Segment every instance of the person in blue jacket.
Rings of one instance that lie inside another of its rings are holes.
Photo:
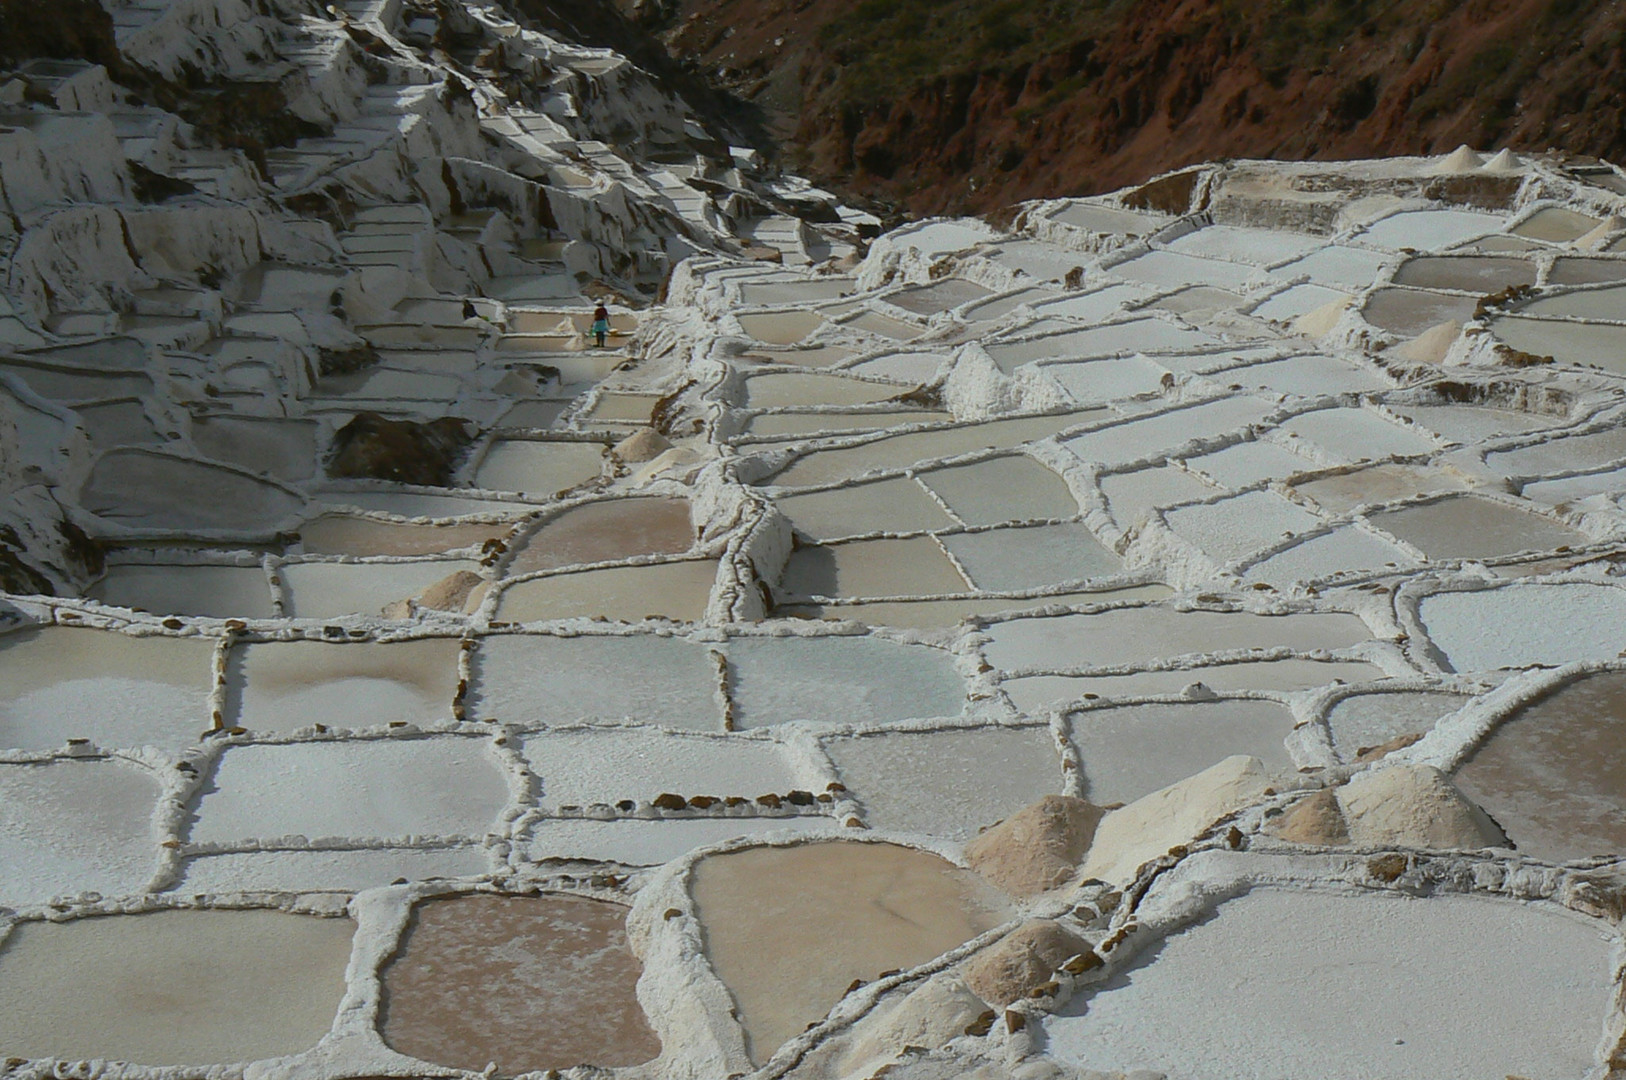
[[[601,302],[593,311],[593,321],[591,329],[595,339],[595,346],[600,347],[605,346],[607,335],[610,329],[609,320],[609,313],[606,307]]]

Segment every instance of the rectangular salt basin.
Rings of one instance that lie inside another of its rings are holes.
[[[108,631],[48,627],[14,631],[0,636],[0,749],[45,750],[62,748],[70,738],[83,738],[108,749],[153,746],[174,754],[194,744],[200,733],[209,728],[214,642],[205,638],[135,637]]]
[[[1394,411],[1411,419],[1421,426],[1446,438],[1464,444],[1470,444],[1502,436],[1531,432],[1552,426],[1558,422],[1557,418],[1512,410],[1461,405],[1440,405],[1394,406]]]
[[[1318,517],[1270,491],[1254,491],[1228,499],[1170,510],[1164,517],[1176,534],[1193,543],[1217,563],[1226,564],[1252,552],[1278,544],[1285,538],[1321,527],[1324,522]]]
[[[1551,439],[1513,450],[1494,452],[1486,456],[1487,467],[1508,476],[1537,476],[1550,473],[1595,469],[1626,459],[1626,429],[1611,428],[1588,434]]]
[[[827,484],[852,479],[874,470],[906,468],[918,462],[951,457],[983,449],[1004,448],[1042,439],[1107,412],[1099,411],[1015,418],[883,438],[857,446],[813,452],[802,457],[770,479],[777,486],[807,486]]]
[[[1366,624],[1356,616],[1341,614],[1303,614],[1268,616],[1228,612],[1182,611],[1155,605],[1094,613],[1038,618],[1021,618],[989,626],[984,655],[995,667],[1008,671],[1047,671],[1143,664],[1149,660],[1228,650],[1287,647],[1299,651],[1344,649],[1371,637]]]
[[[160,615],[185,615],[218,618],[256,619],[273,617],[274,611],[271,588],[265,571],[259,566],[224,566],[145,564],[123,564],[109,567],[102,578],[85,591],[87,596],[110,605],[146,611]]]
[[[1173,466],[1160,467],[1104,476],[1099,481],[1101,492],[1108,502],[1110,512],[1120,527],[1128,528],[1145,521],[1154,509],[1210,498],[1220,490],[1187,471]]]
[[[1081,760],[1085,797],[1098,804],[1128,803],[1203,771],[1229,756],[1244,754],[1260,758],[1272,773],[1292,772],[1294,766],[1282,742],[1293,727],[1293,715],[1284,705],[1258,700],[1129,705],[1088,709],[1070,715],[1068,732]]]
[[[790,599],[814,598],[930,596],[967,592],[971,587],[933,539],[929,537],[863,540],[805,547],[793,551],[780,579],[775,595]]]
[[[664,618],[679,621],[700,621],[704,616],[717,575],[717,563],[712,560],[688,560],[672,562],[562,573],[518,582],[502,590],[496,617],[509,622],[528,622],[598,616],[615,621],[636,622],[648,618]]]
[[[390,604],[417,596],[430,586],[460,572],[479,572],[479,563],[460,560],[427,560],[411,562],[367,563],[306,562],[285,564],[277,571],[283,582],[287,614],[295,618],[336,618],[354,614],[377,616]]]
[[[1252,266],[1193,256],[1166,250],[1155,250],[1146,254],[1108,268],[1105,272],[1115,277],[1163,288],[1173,288],[1194,284],[1204,284],[1240,291],[1259,271]]]
[[[1298,258],[1322,246],[1324,241],[1317,237],[1281,230],[1221,225],[1211,225],[1185,234],[1167,243],[1167,249],[1185,254],[1244,262],[1264,266]]]
[[[47,764],[0,764],[0,864],[8,871],[0,877],[0,905],[24,907],[91,890],[113,896],[143,892],[159,867],[152,820],[162,791],[153,771],[115,759],[61,760]]]
[[[1390,384],[1379,374],[1340,359],[1319,355],[1294,357],[1215,372],[1210,377],[1216,382],[1302,397],[1367,392],[1390,389]]]
[[[1064,792],[1065,778],[1055,737],[1048,726],[953,729],[925,732],[895,732],[828,739],[822,744],[844,784],[863,806],[866,823],[873,829],[962,841],[1045,795]]]
[[[1168,224],[1171,219],[1161,215],[1135,212],[1073,200],[1051,215],[1052,220],[1098,234],[1129,236],[1149,235]]]
[[[1091,431],[1068,440],[1063,444],[1082,460],[1099,462],[1107,465],[1124,464],[1152,457],[1160,452],[1170,452],[1196,438],[1209,437],[1257,423],[1269,413],[1269,407],[1254,398],[1240,397],[1215,400]]]
[[[1074,401],[1087,404],[1100,403],[1157,392],[1168,370],[1139,356],[1078,363],[1065,363],[1050,365],[1045,369],[1067,392]]]
[[[226,724],[264,732],[289,732],[321,723],[334,728],[363,728],[398,721],[419,724],[450,722],[458,675],[459,641],[453,637],[380,644],[373,643],[271,642],[235,647],[227,662]]]
[[[660,727],[707,731],[722,730],[721,675],[705,647],[682,639],[652,635],[555,637],[548,635],[502,635],[480,638],[471,662],[472,715],[482,720],[520,724],[569,722],[593,718],[616,719],[629,718]]]
[[[836,375],[770,372],[756,375],[746,381],[745,404],[751,408],[762,409],[786,407],[828,405],[844,406],[879,403],[906,391],[907,387],[891,383],[877,383]]]
[[[1341,700],[1328,711],[1325,722],[1339,757],[1346,762],[1354,762],[1362,749],[1378,746],[1401,735],[1426,733],[1432,729],[1438,719],[1461,708],[1471,699],[1463,695],[1431,691],[1398,691],[1354,694]]]
[[[1591,540],[1587,535],[1548,518],[1498,501],[1466,495],[1450,497],[1431,503],[1413,505],[1370,516],[1369,522],[1419,549],[1433,559],[1469,559],[1501,557],[1524,551],[1545,551],[1564,546],[1584,546]]]
[[[1031,287],[1016,290],[994,299],[967,308],[963,314],[964,318],[973,323],[982,322],[993,322],[1003,318],[1023,305],[1035,305],[1045,300],[1057,297],[1060,294],[1048,289]]]
[[[1344,514],[1364,505],[1375,505],[1422,495],[1464,489],[1468,485],[1459,477],[1440,469],[1416,466],[1385,464],[1299,483],[1294,488],[1299,494],[1308,496],[1330,514]]]
[[[766,344],[791,345],[801,342],[825,325],[825,319],[817,313],[801,311],[786,311],[773,313],[737,315],[741,327],[747,335]]]
[[[1396,455],[1409,456],[1437,453],[1440,447],[1423,432],[1407,429],[1383,419],[1373,412],[1359,408],[1335,408],[1315,411],[1295,417],[1281,426],[1283,431],[1314,443],[1336,461],[1352,461]]]
[[[925,328],[873,311],[867,310],[855,317],[847,320],[844,325],[895,341],[909,341],[919,337],[925,332]]]
[[[1085,322],[1097,322],[1109,317],[1122,310],[1126,305],[1146,297],[1149,293],[1145,288],[1120,283],[1090,292],[1061,298],[1036,305],[1035,312],[1043,316],[1073,319]]]
[[[598,477],[603,469],[604,446],[591,442],[552,442],[498,439],[491,444],[474,475],[474,485],[488,490],[521,492],[543,496],[573,488]]]
[[[750,728],[800,721],[843,724],[892,723],[911,719],[959,715],[964,706],[965,690],[950,653],[932,647],[903,645],[873,636],[837,636],[806,638],[735,638],[728,644],[729,685],[739,727]]]
[[[1503,315],[1490,321],[1493,335],[1514,349],[1536,356],[1549,356],[1561,364],[1598,367],[1615,374],[1626,374],[1626,326],[1608,324],[1582,323]]]
[[[1315,284],[1301,284],[1287,289],[1271,297],[1254,308],[1251,314],[1257,317],[1274,321],[1285,322],[1331,304],[1349,300],[1350,296],[1346,293]]]
[[[1010,373],[1025,363],[1047,359],[1103,357],[1130,353],[1192,350],[1216,343],[1216,339],[1204,333],[1162,319],[1145,318],[1084,330],[1078,330],[1006,344],[991,343],[984,348],[1003,372]]]
[[[989,459],[971,464],[937,469],[919,474],[919,480],[943,500],[960,520],[971,526],[999,524],[1006,521],[1067,518],[1078,513],[1078,507],[1065,481],[1048,468],[1024,454],[1014,454]]]
[[[419,739],[396,738],[227,747],[193,806],[193,821],[186,837],[193,843],[234,843],[290,837],[408,839],[422,837],[482,837],[494,827],[510,796],[508,782],[486,738],[442,737]]]
[[[797,533],[810,539],[825,540],[881,531],[896,532],[924,531],[952,527],[956,523],[916,481],[910,478],[897,478],[868,484],[779,497],[775,502]]]
[[[886,302],[914,314],[928,316],[957,308],[991,295],[989,289],[965,279],[950,277],[921,286],[913,286],[884,296]]]
[[[647,804],[663,794],[720,799],[735,796],[751,799],[767,793],[780,794],[815,786],[816,777],[799,776],[779,745],[767,740],[735,736],[684,736],[652,731],[607,728],[597,730],[551,731],[525,735],[522,753],[540,782],[538,805],[549,811],[565,805],[613,804],[625,800]]]
[[[676,819],[656,821],[629,819],[610,821],[548,819],[536,823],[526,847],[526,857],[533,862],[552,860],[607,862],[630,866],[659,866],[699,848],[716,845],[735,838],[836,833],[841,827],[830,817],[813,815],[792,817],[727,817]]]
[[[411,882],[431,880],[484,877],[493,871],[490,858],[483,847],[470,845],[451,847],[249,852],[187,858],[179,881],[168,891],[187,894],[226,894],[250,891],[334,891],[353,892],[390,885],[403,878]]]
[[[1177,670],[1140,672],[1111,676],[1035,676],[1005,680],[1000,685],[1021,713],[1033,713],[1093,696],[1118,699],[1137,697],[1178,695],[1197,682],[1217,692],[1250,691],[1294,692],[1340,682],[1357,683],[1384,678],[1386,673],[1372,665],[1356,662],[1287,659],[1276,661],[1232,663]]]
[[[879,356],[853,365],[846,369],[854,374],[874,378],[886,379],[908,384],[921,384],[932,380],[950,358],[937,353],[919,352],[900,352]]]
[[[479,547],[487,541],[508,536],[513,527],[501,524],[422,525],[378,520],[345,514],[324,514],[302,524],[299,534],[301,550],[308,554],[348,555],[361,557],[376,555],[408,556],[437,554],[457,549]]]
[[[518,502],[384,490],[364,491],[324,491],[315,495],[318,501],[329,506],[387,513],[398,517],[441,519],[469,516],[517,517],[534,512],[533,506]]]
[[[979,589],[987,591],[1020,591],[1121,573],[1123,566],[1117,555],[1098,541],[1081,523],[1067,523],[1026,527],[998,528],[982,532],[953,534],[941,537],[943,544]]]
[[[1484,214],[1459,210],[1423,210],[1398,213],[1374,223],[1365,230],[1359,239],[1375,246],[1396,249],[1404,247],[1425,250],[1439,250],[1499,230],[1503,221],[1499,218]]]
[[[1299,582],[1317,580],[1346,572],[1360,572],[1415,565],[1415,558],[1394,544],[1356,526],[1340,527],[1325,535],[1314,537],[1248,567],[1243,576],[1246,581],[1260,581],[1283,587]]]
[[[1626,590],[1603,584],[1517,582],[1493,589],[1437,593],[1422,599],[1417,613],[1435,647],[1444,655],[1450,670],[1462,672],[1542,664],[1555,666],[1581,660],[1615,660],[1626,645]]]
[[[1207,454],[1185,460],[1186,465],[1221,486],[1238,488],[1269,480],[1279,480],[1291,475],[1316,468],[1313,463],[1272,443],[1247,441]]]

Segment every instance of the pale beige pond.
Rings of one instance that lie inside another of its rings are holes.
[[[544,522],[535,532],[516,544],[507,571],[508,577],[580,564],[616,561],[643,555],[676,555],[688,551],[695,539],[688,500],[671,498],[622,498],[582,504],[569,509]]]
[[[186,615],[219,618],[270,618],[274,612],[272,594],[266,572],[259,566],[222,566],[167,564],[126,564],[109,567],[102,578],[87,588],[85,595],[111,605],[145,611],[159,615]]]
[[[909,387],[897,384],[872,382],[832,375],[787,372],[755,375],[746,382],[746,406],[759,409],[824,405],[847,406],[882,402],[907,391]]]
[[[106,1059],[156,1066],[196,1066],[254,1061],[303,1052],[316,1044],[332,1027],[342,995],[354,924],[348,920],[250,910],[244,911],[175,911],[79,919],[65,923],[28,923],[17,927],[0,948],[0,1043],[9,1055],[77,1061]]]
[[[895,532],[925,531],[950,527],[956,523],[914,479],[905,477],[848,487],[784,496],[777,500],[777,505],[798,533],[811,539],[824,540],[882,531]]]
[[[996,926],[1008,916],[1008,907],[989,885],[935,855],[894,845],[835,841],[780,848],[767,847],[707,858],[695,867],[692,888],[698,917],[703,926],[707,959],[735,999],[753,1062],[764,1063],[785,1040],[826,1016],[855,979],[872,980],[885,971],[913,968]]]
[[[616,621],[635,622],[648,618],[664,618],[680,621],[697,621],[703,618],[716,577],[717,565],[714,560],[689,560],[658,564],[569,572],[521,582],[504,589],[495,616],[502,621],[523,622],[599,616]]]
[[[475,486],[491,490],[523,492],[536,496],[545,496],[575,487],[598,477],[603,469],[604,447],[596,442],[552,442],[525,440],[496,440],[489,448],[474,475]]]
[[[489,540],[504,538],[511,530],[511,526],[495,524],[428,525],[383,521],[346,514],[323,514],[302,525],[299,531],[302,549],[309,554],[368,556],[373,555],[392,555],[405,556],[435,554],[470,547],[478,547]]]
[[[459,642],[454,637],[379,644],[372,643],[272,642],[236,647],[228,660],[226,724],[256,731],[287,732],[319,723],[334,727],[362,728],[397,721],[416,723],[450,722],[452,698],[456,691]]]
[[[775,593],[785,598],[923,596],[969,592],[971,587],[931,537],[882,539],[803,547],[793,553]]]
[[[1549,550],[1563,546],[1583,546],[1591,541],[1587,535],[1544,517],[1495,501],[1469,496],[1460,496],[1372,515],[1369,521],[1435,559],[1500,557],[1530,550]]]
[[[748,314],[738,316],[739,323],[746,334],[765,344],[792,345],[803,341],[826,323],[824,317],[813,312],[798,311],[788,311],[776,313]]]

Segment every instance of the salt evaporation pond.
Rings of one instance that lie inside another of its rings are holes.
[[[915,967],[999,924],[1007,914],[1006,902],[987,885],[935,855],[895,845],[842,842],[759,848],[707,858],[694,867],[695,913],[704,929],[707,960],[736,1002],[753,1062],[765,1063],[781,1043],[828,1013],[855,979],[872,980],[885,971]]]
[[[1622,758],[1622,729],[1626,724],[1626,673],[1608,672],[1587,676],[1567,684],[1502,721],[1459,767],[1455,779],[1462,790],[1492,814],[1521,852],[1533,858],[1557,861],[1626,852],[1626,762]]]
[[[383,969],[384,1009],[381,1028],[386,1043],[400,1052],[437,1065],[478,1071],[493,1063],[508,1073],[570,1068],[583,1063],[611,1067],[641,1064],[659,1055],[660,1043],[644,1015],[634,991],[640,968],[625,940],[625,907],[576,896],[521,897],[472,895],[427,901],[415,907],[400,953]]]
[[[1612,980],[1608,940],[1593,926],[1571,916],[1514,902],[1451,896],[1420,899],[1259,888],[1221,904],[1209,919],[1177,932],[1045,1024],[1051,1052],[1060,1060],[1099,1070],[1153,1070],[1198,1080],[1231,1080],[1241,1071],[1293,1080],[1446,1077],[1466,1080],[1496,1074],[1579,1077],[1591,1074]]]
[[[250,1061],[300,1053],[313,1047],[333,1026],[343,992],[354,924],[348,920],[248,910],[240,911],[174,911],[80,919],[62,923],[31,922],[13,927],[0,948],[0,1041],[10,1054],[42,1059],[125,1061],[150,1066],[187,1066]]]

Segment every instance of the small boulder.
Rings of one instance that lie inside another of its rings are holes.
[[[645,427],[615,445],[611,452],[622,461],[626,463],[642,463],[654,460],[672,446],[669,440],[653,429]]]
[[[1050,981],[1057,970],[1069,959],[1087,950],[1087,944],[1052,920],[1036,920],[1025,924],[973,958],[962,970],[966,986],[983,1001],[998,1010],[1028,996],[1029,991]]]
[[[1353,844],[1364,847],[1405,847],[1444,850],[1472,850],[1510,847],[1507,837],[1484,812],[1464,796],[1442,772],[1428,765],[1395,765],[1366,772],[1335,792]]]
[[[362,412],[335,433],[332,457],[327,468],[329,475],[338,478],[370,478],[437,487],[450,485],[457,460],[473,437],[467,421],[446,417],[424,423],[405,420],[392,420],[375,413]]]
[[[1200,835],[1217,821],[1260,798],[1270,783],[1270,775],[1259,758],[1240,755],[1225,759],[1201,773],[1146,796],[1106,816],[1100,823],[1081,876],[1116,883],[1131,881],[1141,866]]]
[[[1089,849],[1104,810],[1082,799],[1050,794],[983,832],[966,846],[965,855],[969,865],[989,881],[1016,897],[1029,897],[1058,887],[1075,878],[1078,862]]]

